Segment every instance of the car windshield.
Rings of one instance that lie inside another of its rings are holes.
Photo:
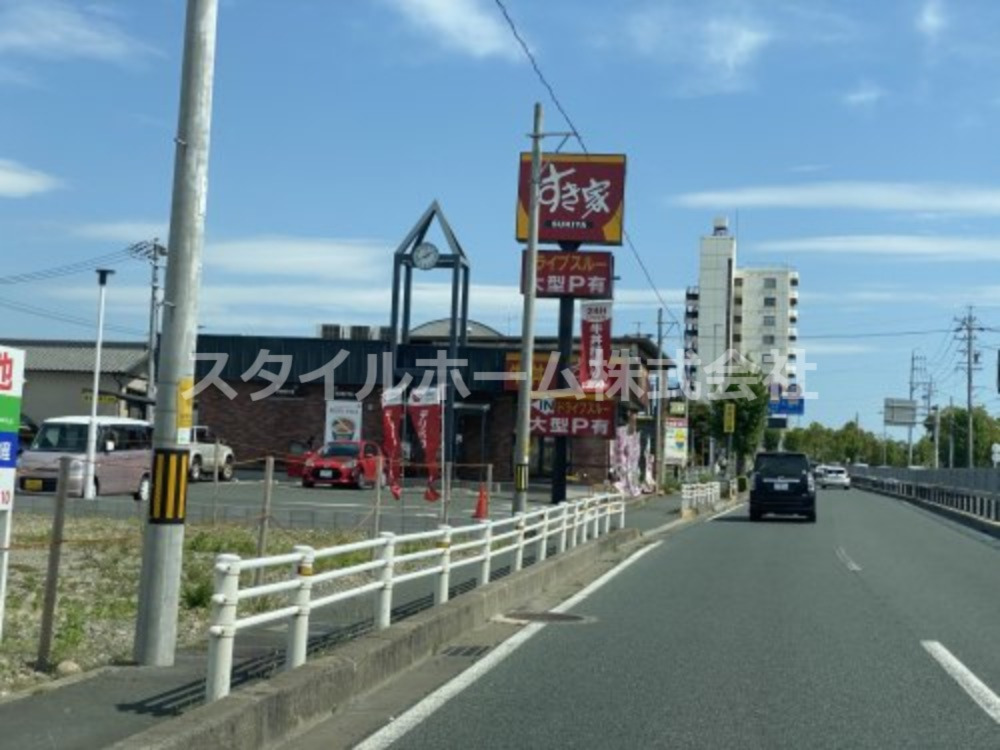
[[[754,470],[764,476],[795,476],[808,471],[808,462],[802,455],[770,455],[766,456],[758,456]]]
[[[355,443],[335,443],[327,443],[320,452],[321,456],[327,458],[356,458],[359,453],[359,446]]]
[[[70,424],[46,423],[40,430],[33,441],[30,449],[34,451],[73,453],[82,453],[86,451],[88,430],[87,424]]]

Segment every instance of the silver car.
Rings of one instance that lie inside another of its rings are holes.
[[[821,488],[842,488],[846,490],[850,489],[851,483],[850,477],[846,469],[842,467],[825,467],[824,473],[816,478]]]

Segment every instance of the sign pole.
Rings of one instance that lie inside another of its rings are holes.
[[[0,641],[2,643],[13,514],[22,394],[23,388],[25,355],[24,351],[7,347],[0,347],[0,545],[0,631]]]
[[[541,172],[541,146],[543,118],[542,104],[535,102],[532,140],[531,180],[530,193],[528,249],[526,267],[522,327],[521,365],[524,372],[524,378],[519,384],[514,464],[515,474],[515,492],[511,510],[514,515],[526,509],[529,477],[531,396],[534,355],[534,313],[537,278],[539,203]]]
[[[136,661],[145,666],[172,666],[175,656],[187,489],[187,480],[197,339],[197,318],[208,185],[208,171],[218,0],[188,0],[187,7],[183,64],[165,288],[165,301],[154,432],[153,489],[144,539],[134,651]]]

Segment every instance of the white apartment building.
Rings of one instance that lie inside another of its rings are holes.
[[[761,366],[765,373],[775,373],[794,383],[797,376],[797,363],[793,350],[797,346],[798,298],[799,273],[787,267],[738,268],[736,262],[737,239],[729,233],[727,219],[721,217],[714,220],[712,234],[700,239],[699,286],[687,289],[685,317],[685,348],[687,357],[694,360],[686,369],[686,377],[703,399],[709,394],[707,366],[720,362],[727,351],[732,349]]]

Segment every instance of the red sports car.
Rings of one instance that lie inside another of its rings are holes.
[[[316,485],[350,485],[365,489],[373,486],[377,477],[379,458],[382,454],[378,444],[367,441],[333,441],[326,444],[318,450],[305,455],[302,468],[301,483],[303,487],[312,487]]]

